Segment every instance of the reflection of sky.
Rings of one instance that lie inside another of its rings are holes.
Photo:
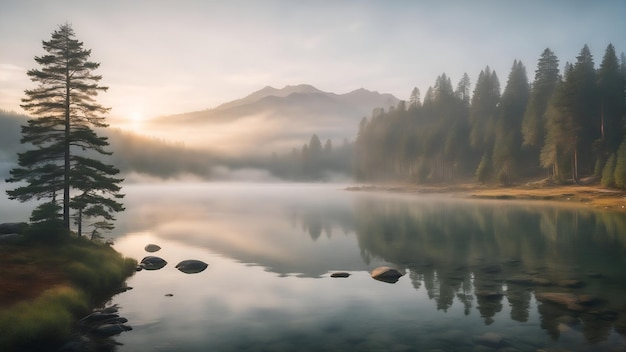
[[[293,274],[316,277],[333,270],[368,270],[382,262],[374,260],[367,265],[362,258],[351,221],[352,196],[341,190],[340,186],[304,185],[205,185],[197,184],[178,188],[158,186],[151,187],[137,186],[126,187],[126,212],[121,214],[119,224],[122,232],[148,231],[159,239],[173,240],[219,253],[245,263],[260,264],[269,270],[282,274]]]
[[[584,236],[593,222],[580,221],[574,230],[570,222],[579,213],[551,206],[539,211],[535,204],[458,201],[443,199],[344,192],[339,185],[294,185],[190,184],[182,185],[127,185],[126,211],[120,218],[116,249],[139,260],[148,254],[142,248],[152,242],[164,248],[155,254],[170,262],[162,270],[138,272],[129,282],[135,289],[114,298],[135,330],[119,337],[123,350],[174,350],[187,351],[220,350],[355,350],[394,349],[401,350],[456,349],[475,345],[475,338],[489,331],[499,334],[521,351],[548,346],[577,346],[599,336],[602,346],[622,345],[625,339],[608,326],[594,326],[588,319],[574,328],[558,323],[562,312],[538,303],[528,289],[506,286],[504,278],[543,265],[557,278],[573,270],[572,263],[593,263],[599,269],[620,261],[579,257],[591,249],[607,255],[606,249]],[[370,279],[368,271],[385,261],[407,264],[407,275],[392,285]],[[173,267],[184,259],[200,259],[210,264],[203,273],[186,275]],[[520,264],[507,265],[495,276],[482,272],[480,264],[519,258]],[[476,297],[474,290],[503,290],[504,296],[494,301]],[[329,272],[339,270],[353,273],[348,279],[330,279]],[[597,280],[585,288],[585,292],[600,292],[607,287]],[[544,234],[545,223],[560,218]],[[419,263],[428,256],[431,261]]]
[[[245,347],[283,343],[313,344],[319,348],[322,338],[339,343],[349,336],[361,338],[364,333],[377,331],[382,334],[392,336],[398,321],[406,321],[410,330],[444,325],[455,326],[454,319],[463,316],[462,305],[454,306],[445,317],[437,317],[424,289],[415,291],[407,277],[403,278],[396,284],[392,285],[372,280],[367,272],[357,270],[349,279],[332,279],[327,275],[321,278],[284,277],[264,271],[262,267],[244,265],[204,249],[178,241],[158,238],[150,234],[138,233],[119,238],[115,248],[126,254],[138,257],[147,255],[142,248],[148,243],[159,243],[163,249],[155,253],[169,262],[162,270],[137,272],[128,282],[134,289],[116,297],[113,301],[121,306],[121,314],[128,318],[134,330],[121,336],[118,340],[126,345],[121,350],[137,351],[172,350],[205,350],[212,347],[224,350],[238,346]],[[173,267],[177,262],[185,259],[199,259],[209,263],[207,270],[198,274],[183,274]],[[472,320],[480,319],[475,311]],[[164,297],[169,292],[174,297]]]

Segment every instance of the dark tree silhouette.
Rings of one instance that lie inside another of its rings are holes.
[[[26,182],[23,186],[7,191],[9,198],[24,201],[32,199],[50,199],[33,211],[33,221],[55,220],[59,215],[57,211],[62,211],[62,227],[70,231],[70,212],[72,208],[78,212],[79,236],[82,229],[83,217],[104,218],[92,224],[97,229],[112,229],[113,213],[124,209],[119,200],[124,196],[119,193],[121,179],[113,177],[120,172],[115,167],[87,157],[83,151],[90,151],[103,155],[112,154],[104,149],[108,144],[107,138],[98,136],[93,128],[103,128],[108,126],[104,120],[109,109],[97,103],[95,99],[98,93],[108,89],[98,84],[102,77],[92,73],[100,64],[89,60],[91,50],[83,49],[83,43],[77,40],[70,24],[64,24],[52,33],[51,40],[42,42],[46,55],[35,57],[35,61],[42,67],[26,72],[32,81],[38,84],[36,88],[25,91],[22,107],[34,116],[22,128],[22,143],[31,143],[35,148],[18,154],[18,167],[11,170],[11,176],[6,182]],[[61,206],[57,205],[59,192]]]

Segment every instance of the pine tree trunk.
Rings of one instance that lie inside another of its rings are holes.
[[[604,117],[604,101],[601,105],[601,140],[604,141],[605,141],[605,133],[604,124],[605,126]]]
[[[579,184],[578,177],[578,164],[577,149],[576,142],[574,147],[573,154],[572,173],[573,182],[576,184]]]
[[[82,208],[79,208],[78,213],[78,217],[77,224],[78,228],[77,232],[79,238],[80,237],[82,236]]]
[[[67,67],[66,74],[66,81],[65,112],[65,129],[64,133],[65,137],[64,142],[64,180],[63,187],[64,185],[63,204],[63,220],[64,226],[68,231],[70,228],[70,209],[69,205],[70,199],[70,131],[70,80],[69,67]]]

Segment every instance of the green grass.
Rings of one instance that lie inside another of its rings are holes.
[[[15,245],[10,249],[18,252],[12,257],[17,261],[31,264],[38,270],[49,270],[53,268],[63,273],[66,280],[48,289],[32,301],[24,301],[0,310],[0,351],[19,351],[52,349],[67,340],[75,329],[76,320],[90,312],[91,308],[106,300],[134,273],[137,262],[133,259],[123,257],[108,245],[79,238],[75,238],[60,244],[41,244],[27,243]],[[0,258],[0,265],[4,264]]]

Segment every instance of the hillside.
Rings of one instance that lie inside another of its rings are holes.
[[[159,117],[148,122],[145,128],[146,133],[171,140],[178,140],[195,147],[206,147],[224,154],[238,155],[251,153],[265,155],[274,152],[281,152],[297,147],[308,141],[312,134],[317,134],[322,140],[331,139],[337,143],[345,139],[355,139],[361,118],[371,115],[372,109],[396,106],[399,100],[392,95],[360,89],[344,94],[338,94],[322,91],[310,85],[295,85],[279,89],[268,86],[243,98],[223,104],[213,109]]]
[[[243,98],[225,103],[213,109],[185,113],[160,117],[153,121],[157,123],[206,123],[231,121],[253,115],[263,114],[279,118],[296,118],[300,116],[314,116],[318,114],[327,114],[341,120],[350,120],[358,122],[361,118],[370,114],[374,108],[394,106],[400,101],[391,94],[383,94],[367,90],[362,88],[345,94],[338,94],[322,91],[310,85],[302,84],[294,86],[286,86],[280,89],[267,86]]]

